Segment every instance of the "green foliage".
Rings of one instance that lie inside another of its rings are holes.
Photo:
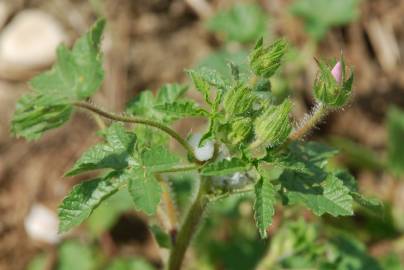
[[[179,119],[187,117],[200,117],[207,116],[208,112],[198,106],[195,102],[186,100],[188,101],[185,101],[161,104],[155,106],[156,109],[171,116],[174,119]]]
[[[261,116],[256,119],[254,125],[254,129],[256,138],[254,142],[251,146],[253,148],[264,146],[269,146],[273,147],[283,143],[287,139],[292,128],[289,116],[292,107],[292,103],[288,100],[285,100],[281,105],[277,106],[270,106],[263,112]]]
[[[136,136],[132,133],[126,131],[121,123],[114,123],[107,129],[105,131],[103,135],[107,143],[98,144],[88,150],[77,160],[72,169],[71,169],[65,174],[68,176],[76,175],[89,170],[102,169],[109,168],[119,170],[127,167],[135,149],[134,148],[136,140]]]
[[[101,85],[103,78],[102,60],[100,50],[100,46],[103,29],[105,24],[105,20],[99,20],[88,33],[77,41],[70,52],[63,44],[59,46],[57,52],[57,61],[51,70],[36,76],[30,83],[34,91],[22,97],[18,103],[12,122],[12,133],[17,136],[22,136],[28,139],[38,139],[46,131],[60,126],[68,120],[72,111],[72,104],[77,101],[83,100],[91,96]]]
[[[275,188],[272,184],[268,179],[261,178],[255,185],[255,193],[256,199],[254,205],[254,215],[257,227],[262,238],[267,238],[267,229],[272,223],[272,219],[275,212],[274,206],[276,202],[276,192]]]
[[[274,237],[271,243],[268,256],[265,259],[265,269],[329,269],[345,269],[362,270],[367,269],[378,270],[382,269],[376,260],[367,253],[365,246],[360,243],[352,235],[348,235],[340,231],[334,231],[325,235],[325,232],[321,231],[319,226],[315,224],[309,224],[301,220],[295,222],[291,222],[282,226],[280,230]],[[327,238],[325,242],[323,238]]]
[[[322,215],[325,213],[335,216],[340,216],[353,215],[353,211],[352,207],[353,199],[349,193],[349,189],[345,186],[341,180],[332,175],[328,175],[325,179],[320,182],[315,179],[310,178],[305,175],[301,175],[293,172],[288,172],[283,174],[281,180],[282,184],[287,190],[286,196],[289,204],[301,203],[312,210],[315,215]]]
[[[231,41],[245,42],[251,42],[258,39],[258,38],[266,33],[266,21],[267,19],[261,7],[255,4],[236,4],[228,10],[219,12],[207,22],[208,29],[215,32],[224,33],[226,38]]]
[[[291,5],[290,9],[293,14],[304,19],[306,31],[316,40],[322,39],[330,27],[344,25],[356,19],[359,14],[359,0],[330,0],[326,1],[320,0],[297,0]]]
[[[123,183],[121,176],[115,173],[111,173],[103,178],[99,178],[83,182],[75,186],[72,191],[68,194],[59,207],[59,213],[58,213],[60,222],[59,227],[59,232],[65,232],[82,223],[103,200],[117,191]]]
[[[96,269],[96,263],[94,259],[94,251],[88,246],[83,245],[75,241],[67,241],[62,244],[59,249],[58,254],[58,262],[57,269],[60,270],[81,269],[84,270],[92,270]]]
[[[120,189],[115,193],[111,195],[107,198],[96,208],[93,211],[89,217],[86,222],[86,226],[89,230],[95,237],[99,237],[113,227],[116,223],[121,215],[126,212],[134,209],[134,205],[132,200],[127,189]]]
[[[150,215],[155,213],[157,206],[160,201],[162,190],[159,184],[150,171],[144,170],[139,166],[132,170],[130,170],[126,176],[129,182],[128,189],[130,193],[135,204],[136,209],[142,211],[147,214]]]
[[[225,159],[212,163],[210,163],[204,166],[201,171],[201,174],[205,176],[223,176],[231,174],[237,172],[246,171],[250,168],[250,164],[249,164],[242,160],[237,158],[233,158],[229,160]]]
[[[256,75],[264,77],[269,78],[274,75],[279,68],[283,57],[286,52],[287,48],[287,43],[284,39],[280,39],[271,44],[270,46],[264,47],[263,38],[260,38],[257,42],[253,50],[250,54],[250,66]]]
[[[389,108],[387,119],[388,135],[389,136],[388,141],[388,163],[392,170],[397,173],[402,174],[404,171],[404,146],[402,141],[404,134],[404,112],[396,107]]]
[[[137,116],[141,116],[156,120],[162,121],[163,122],[168,123],[179,118],[175,115],[166,115],[165,110],[162,111],[157,108],[165,108],[166,105],[175,103],[183,101],[181,98],[186,92],[188,88],[185,86],[177,84],[166,84],[158,90],[156,96],[149,90],[142,91],[139,96],[135,97],[128,105],[126,110],[129,114]]]
[[[254,97],[250,88],[245,85],[236,85],[235,87],[227,91],[224,97],[223,102],[223,106],[225,111],[226,119],[229,119],[233,117],[240,116],[246,113],[251,110],[251,107],[254,101]]]

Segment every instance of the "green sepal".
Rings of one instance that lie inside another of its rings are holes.
[[[251,69],[253,70],[256,75],[261,76],[266,78],[270,78],[277,71],[281,64],[282,59],[287,49],[287,43],[284,39],[280,39],[271,44],[270,46],[264,47],[263,38],[260,38],[257,42],[252,52],[251,52],[249,60]]]
[[[265,147],[269,146],[273,147],[283,143],[288,137],[290,132],[291,132],[292,126],[289,118],[289,114],[292,108],[292,104],[290,100],[286,99],[283,103],[277,106],[268,106],[262,113],[255,121],[254,124],[255,140],[250,146],[252,149],[260,147]]]
[[[227,136],[230,143],[234,145],[236,145],[240,143],[249,137],[251,133],[252,129],[252,118],[245,117],[241,117],[233,120],[230,124],[230,131]]]
[[[254,97],[251,90],[248,86],[244,85],[237,85],[226,92],[223,99],[223,105],[225,112],[226,119],[230,119],[236,116],[240,116],[246,113],[251,110],[252,105],[254,101]]]

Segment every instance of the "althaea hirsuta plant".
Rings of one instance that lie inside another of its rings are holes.
[[[71,176],[94,170],[100,170],[100,177],[77,184],[59,206],[60,232],[65,232],[82,223],[102,201],[121,189],[127,189],[133,199],[136,209],[148,215],[155,215],[160,207],[162,194],[168,193],[164,186],[164,174],[194,171],[197,190],[196,196],[178,229],[171,225],[178,232],[170,244],[170,256],[167,264],[169,269],[179,269],[187,247],[207,206],[220,198],[246,192],[255,193],[254,215],[259,232],[263,238],[267,237],[267,228],[271,225],[277,204],[289,205],[298,204],[305,206],[317,215],[347,216],[353,214],[353,202],[376,211],[381,207],[379,202],[362,196],[358,191],[355,180],[348,172],[327,167],[328,159],[337,154],[336,150],[316,142],[307,142],[301,139],[330,111],[340,108],[347,103],[351,93],[353,75],[347,76],[343,57],[333,66],[319,60],[319,73],[314,84],[314,94],[317,104],[312,112],[298,127],[294,127],[290,115],[294,105],[289,97],[277,104],[271,93],[271,77],[280,67],[287,48],[287,41],[279,40],[266,47],[261,38],[249,56],[251,73],[241,77],[237,66],[231,65],[232,81],[222,78],[216,71],[207,69],[189,70],[188,73],[195,87],[203,96],[205,104],[201,105],[184,96],[187,86],[172,84],[161,87],[155,96],[151,91],[144,91],[129,104],[125,113],[118,114],[107,112],[87,101],[101,85],[103,78],[102,59],[100,51],[100,44],[105,21],[99,20],[87,34],[78,40],[71,50],[62,45],[57,49],[57,61],[51,70],[37,76],[29,82],[33,90],[19,100],[12,122],[12,134],[30,139],[38,139],[46,131],[63,125],[76,109],[81,109],[111,120],[111,124],[99,132],[104,142],[95,145],[83,153],[66,175]],[[198,135],[192,134],[193,143],[182,137],[170,126],[173,122],[187,117],[205,118],[209,124],[205,132]],[[182,158],[169,149],[169,138],[175,139],[187,152]]]

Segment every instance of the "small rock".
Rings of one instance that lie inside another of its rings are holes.
[[[28,236],[34,240],[41,241],[50,244],[55,244],[59,242],[61,237],[58,233],[58,224],[59,222],[56,214],[41,204],[34,204],[31,209],[29,213],[26,217],[24,222],[26,233],[27,231]]]
[[[42,11],[33,9],[23,11],[16,16],[4,29],[0,37],[0,76],[9,79],[24,79],[26,75],[49,65],[55,60],[55,50],[59,44],[66,40],[66,34],[58,22],[48,14]]]
[[[201,133],[197,133],[195,134],[194,134],[190,137],[189,142],[194,149],[194,153],[196,158],[200,161],[206,161],[212,158],[214,153],[214,145],[213,141],[209,140],[206,141],[203,146],[199,147],[199,143],[202,138],[202,134]]]

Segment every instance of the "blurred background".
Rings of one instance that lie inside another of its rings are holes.
[[[110,198],[106,206],[98,208],[82,227],[63,237],[56,235],[55,215],[58,204],[74,184],[83,179],[67,179],[62,176],[84,150],[96,141],[96,126],[88,115],[79,113],[64,127],[50,132],[38,141],[33,142],[12,138],[9,133],[10,121],[17,99],[29,90],[27,82],[31,77],[53,65],[55,47],[62,42],[71,45],[99,17],[106,17],[108,22],[103,45],[106,78],[102,89],[93,100],[98,104],[113,111],[123,111],[127,103],[141,91],[147,89],[156,90],[166,83],[190,83],[183,70],[200,66],[215,68],[225,76],[231,76],[226,64],[230,61],[245,66],[248,52],[261,35],[269,42],[282,36],[291,43],[283,68],[272,81],[273,91],[278,100],[290,95],[295,105],[294,118],[299,121],[313,104],[311,88],[317,70],[315,58],[337,58],[343,51],[348,65],[353,65],[355,73],[354,98],[344,110],[333,113],[310,136],[338,148],[341,153],[332,165],[347,168],[357,177],[361,192],[384,200],[385,216],[375,216],[358,208],[355,217],[335,219],[330,217],[319,219],[299,210],[279,211],[270,232],[270,241],[261,241],[256,233],[249,196],[222,200],[209,209],[212,218],[206,221],[198,236],[198,240],[187,258],[185,269],[254,269],[263,256],[272,260],[273,269],[317,269],[308,268],[322,242],[339,234],[352,233],[359,246],[340,245],[345,258],[351,258],[345,269],[404,269],[404,110],[404,0],[259,0],[255,1],[175,0],[0,0],[0,269],[112,269],[160,269],[167,252],[159,250],[148,229],[145,216],[135,212],[125,193]],[[186,208],[192,192],[192,175],[182,175],[172,180],[172,189],[182,191],[177,197],[178,209]],[[185,135],[191,130],[204,129],[202,122],[181,122],[175,125]]]

